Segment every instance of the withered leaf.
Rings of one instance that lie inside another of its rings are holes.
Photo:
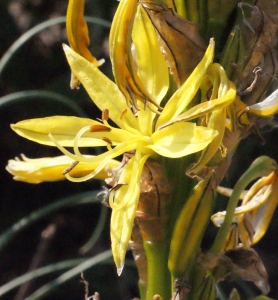
[[[217,282],[221,281],[228,277],[238,276],[242,279],[247,281],[251,281],[261,290],[263,294],[267,294],[270,289],[268,282],[268,276],[265,267],[258,254],[254,249],[245,247],[236,248],[228,250],[223,253],[212,253],[200,254],[198,258],[198,262],[205,270],[209,270]]]
[[[140,231],[144,239],[150,241],[162,241],[167,233],[166,226],[169,216],[169,207],[171,200],[172,183],[166,175],[161,164],[155,161],[147,161],[143,169],[141,178],[140,197],[135,219],[140,229]]]
[[[132,251],[133,256],[137,269],[139,277],[139,280],[140,284],[146,286],[148,282],[148,276],[147,259],[143,244],[143,239],[138,225],[136,221],[135,222],[132,230],[132,234],[130,242],[129,240],[129,245]]]
[[[276,53],[274,47],[276,34],[278,26],[278,7],[275,1],[263,0],[265,1],[257,1],[256,5],[251,5],[243,2],[239,4],[242,16],[242,21],[240,25],[240,30],[242,35],[242,39],[244,47],[244,60],[237,65],[237,76],[234,80],[239,92],[243,91],[251,85],[254,80],[254,76],[253,72],[256,67],[260,67],[262,70],[254,87],[251,92],[241,98],[246,104],[250,105],[261,101],[268,87],[276,73],[277,69]]]
[[[265,294],[269,293],[270,288],[268,282],[268,276],[265,267],[258,254],[254,249],[250,248],[246,248],[242,247],[243,248],[238,248],[226,251],[224,254],[227,257],[231,259],[231,260],[236,266],[233,271],[233,275],[234,274],[247,281],[251,281]]]
[[[185,81],[200,61],[204,54],[206,46],[200,35],[198,25],[183,19],[172,10],[162,5],[147,3],[142,4],[154,26],[158,34],[161,48],[171,73],[178,87]]]

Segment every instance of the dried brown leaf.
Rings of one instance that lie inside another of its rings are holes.
[[[224,253],[225,256],[231,259],[236,266],[232,273],[247,281],[251,281],[265,294],[269,293],[270,288],[268,282],[268,276],[265,267],[258,254],[254,249],[250,248],[240,248],[229,250]]]
[[[237,78],[234,79],[239,92],[245,91],[251,85],[254,80],[254,76],[253,72],[258,66],[262,69],[255,85],[251,92],[243,96],[242,99],[246,104],[250,105],[261,101],[269,85],[272,81],[277,71],[277,66],[276,53],[274,48],[275,38],[278,26],[278,7],[275,1],[269,1],[257,1],[256,5],[252,5],[245,3],[240,3],[239,7],[240,7],[242,14],[242,22],[240,26],[244,48],[244,61],[237,66]]]
[[[185,20],[178,16],[173,10],[161,5],[146,3],[142,4],[153,24],[159,36],[159,42],[169,68],[178,87],[186,80],[200,61],[204,54],[206,46],[203,41],[199,33],[199,29],[197,25],[191,22]]]
[[[258,254],[254,249],[250,248],[241,247],[229,250],[228,250],[223,253],[211,253],[203,254],[199,255],[198,259],[198,263],[206,270],[210,269],[212,274],[217,282],[221,281],[228,277],[238,276],[242,279],[247,281],[251,281],[266,295],[269,291],[268,276],[265,267]]]

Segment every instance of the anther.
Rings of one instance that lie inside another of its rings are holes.
[[[69,166],[61,173],[64,175],[65,175],[71,171],[79,162],[80,161],[75,161],[71,163],[70,166]]]
[[[109,117],[109,110],[108,109],[104,109],[102,112],[102,117],[100,118],[104,121],[108,121]]]
[[[106,137],[104,137],[100,138],[108,144],[112,146],[112,141]]]
[[[93,132],[110,132],[111,130],[111,128],[104,125],[99,124],[97,125],[91,125],[90,128],[90,130],[88,131]]]
[[[127,109],[124,109],[121,114],[120,119],[122,120],[124,116],[127,112]]]

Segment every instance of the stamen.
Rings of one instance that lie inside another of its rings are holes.
[[[74,140],[74,153],[78,156],[84,157],[83,156],[80,152],[79,150],[78,143],[81,137],[86,131],[90,131],[91,127],[92,126],[86,126],[82,128],[77,134]]]
[[[112,146],[112,142],[109,138],[105,137],[100,138],[108,144]]]
[[[123,120],[124,115],[127,113],[127,109],[124,109],[121,114],[120,116],[120,120]]]
[[[73,177],[68,174],[65,174],[66,178],[71,181],[74,182],[81,182],[86,181],[92,178],[102,170],[108,162],[110,158],[108,155],[101,163],[100,163],[96,169],[89,174],[82,177],[76,177],[78,178]]]
[[[61,152],[65,155],[69,157],[74,160],[77,160],[77,155],[73,154],[67,150],[55,139],[51,133],[49,134],[48,135],[52,141]]]
[[[71,171],[79,162],[80,161],[75,161],[71,163],[70,166],[69,166],[61,173],[64,175],[65,175]]]
[[[109,110],[108,109],[104,109],[102,112],[102,120],[104,121],[108,121],[109,117]]]
[[[89,131],[92,132],[110,132],[112,129],[111,128],[104,125],[98,124],[96,125],[91,125]]]
[[[106,137],[102,137],[101,139],[107,143],[107,148],[108,150],[112,150],[112,146],[111,148],[112,144],[112,141]]]
[[[68,180],[75,182],[82,182],[88,180],[92,178],[102,170],[108,164],[109,160],[121,155],[127,151],[138,148],[138,144],[137,143],[133,141],[129,141],[129,143],[123,143],[117,146],[110,151],[99,155],[96,157],[94,157],[94,159],[98,158],[101,162],[95,170],[89,174],[82,177],[76,178],[73,177],[68,174],[65,175]],[[59,145],[59,149],[64,153],[67,151],[69,157],[73,158],[75,160],[76,157],[79,158],[77,155],[72,154],[66,150],[60,145],[56,141],[55,145]],[[92,159],[87,158],[83,156],[81,157],[80,157],[80,161],[86,161],[90,162]]]
[[[110,192],[114,191],[115,192],[123,186],[128,184],[126,183],[117,183],[117,184],[113,186],[110,190]]]

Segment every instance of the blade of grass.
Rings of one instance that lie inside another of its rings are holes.
[[[100,202],[96,197],[99,191],[95,191],[93,192],[86,192],[78,194],[68,197],[62,199],[45,207],[40,209],[21,219],[0,235],[0,252],[4,248],[11,239],[15,237],[15,235],[25,229],[29,226],[35,222],[61,208],[84,204],[90,204]]]
[[[96,243],[99,238],[106,223],[106,221],[108,214],[108,208],[103,205],[102,204],[100,214],[97,226],[96,226],[94,231],[90,239],[80,248],[79,252],[82,254],[86,254],[89,250],[93,248],[94,244]]]
[[[27,282],[44,275],[56,272],[66,269],[71,268],[85,261],[85,259],[71,259],[73,260],[68,260],[42,267],[31,272],[29,272],[12,280],[6,284],[0,287],[0,297],[2,296],[13,289]]]
[[[8,64],[8,63],[12,57],[20,48],[23,45],[31,38],[38,33],[44,30],[49,27],[66,22],[66,17],[59,17],[48,20],[37,25],[27,31],[16,40],[5,53],[2,57],[0,61],[0,76]],[[89,23],[91,23],[99,25],[110,29],[111,23],[107,21],[100,18],[92,17],[85,17],[85,20]]]
[[[74,111],[79,115],[82,116],[87,117],[87,115],[80,107],[76,102],[69,98],[61,94],[55,92],[44,90],[25,90],[27,91],[23,91],[10,94],[0,97],[0,109],[8,107],[11,105],[17,104],[25,100],[29,100],[33,98],[35,99],[39,98],[43,98],[55,101],[56,104],[61,104],[71,108]]]
[[[107,250],[103,252],[99,254],[98,254],[82,263],[68,271],[63,274],[54,280],[38,289],[32,294],[28,297],[24,299],[26,300],[36,300],[41,299],[57,288],[62,284],[79,274],[99,263],[104,261],[112,256],[112,254],[111,250]]]

